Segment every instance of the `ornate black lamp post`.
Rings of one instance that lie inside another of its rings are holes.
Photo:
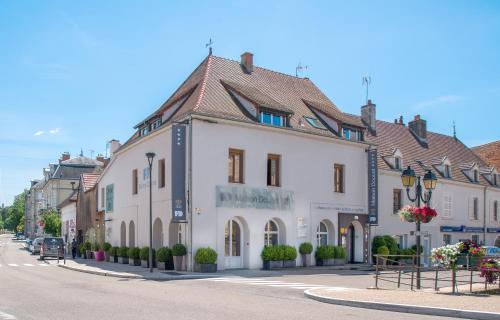
[[[424,187],[428,190],[428,194],[425,198],[422,192],[421,177],[417,177],[414,170],[408,165],[407,169],[403,170],[401,177],[403,186],[405,187],[408,198],[411,202],[416,202],[416,206],[420,207],[422,201],[426,205],[430,202],[432,194],[432,190],[435,189],[437,183],[437,179],[435,175],[432,171],[428,170],[423,179]],[[421,228],[421,220],[417,219],[416,222],[416,236],[417,274],[417,289],[421,289],[421,274],[420,270],[421,246],[421,236],[420,232]],[[417,181],[415,192],[415,197],[412,198],[410,195],[410,187],[413,187],[415,185],[415,181]]]
[[[153,272],[153,265],[152,244],[152,172],[153,158],[155,157],[155,153],[151,152],[147,152],[146,156],[148,160],[149,168],[149,190],[150,194],[149,201],[149,227],[150,231],[149,236],[150,240],[149,249],[149,262],[150,272]]]

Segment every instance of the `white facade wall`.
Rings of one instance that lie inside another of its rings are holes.
[[[66,243],[70,244],[76,235],[75,231],[76,221],[76,202],[72,202],[61,208],[61,236],[65,239]],[[71,246],[66,246],[67,250],[71,250]]]

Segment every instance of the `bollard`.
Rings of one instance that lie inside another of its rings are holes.
[[[439,267],[436,267],[435,280],[435,291],[438,291],[438,275]]]
[[[377,254],[376,256],[376,275],[375,288],[378,289],[378,280],[379,272],[378,268],[379,262],[379,258]]]
[[[400,288],[401,278],[401,268],[398,273],[398,288]]]

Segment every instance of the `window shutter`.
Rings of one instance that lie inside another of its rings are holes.
[[[446,194],[444,197],[443,202],[443,217],[450,218],[452,215],[452,197],[450,194]]]
[[[468,207],[468,211],[469,219],[472,220],[474,219],[474,199],[473,197],[469,197],[468,202],[469,200]]]
[[[494,222],[494,200],[490,200],[490,208],[489,210],[490,222]]]

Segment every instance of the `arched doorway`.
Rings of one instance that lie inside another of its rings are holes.
[[[362,263],[363,261],[364,242],[363,237],[363,228],[359,221],[353,221],[348,229],[348,240],[347,247],[348,261],[351,263]]]
[[[125,247],[126,245],[126,225],[124,221],[121,222],[120,233],[120,246]]]
[[[132,248],[136,246],[135,243],[135,225],[134,221],[130,221],[129,226],[129,247]]]
[[[153,224],[153,248],[156,249],[161,248],[163,245],[163,226],[162,222],[160,218],[156,218]]]
[[[238,221],[235,218],[227,220],[225,227],[224,239],[225,243],[225,269],[236,268],[243,268],[243,257],[242,253],[243,249],[242,242],[243,244],[242,233],[242,227]]]

